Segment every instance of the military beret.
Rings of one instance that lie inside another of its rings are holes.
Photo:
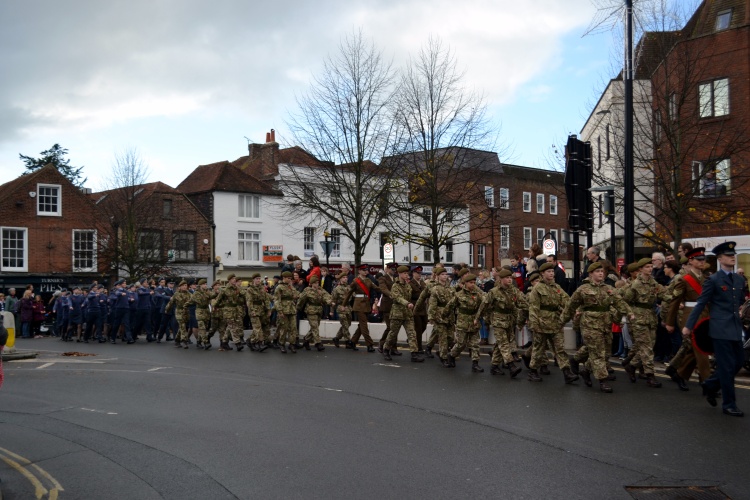
[[[594,271],[603,267],[600,261],[596,261],[598,262],[594,262],[588,266],[587,271],[588,273],[592,273]]]
[[[221,285],[221,281],[217,280],[216,279],[212,285],[212,287],[217,285]]]
[[[501,269],[506,269],[512,272],[512,267],[509,265],[505,265],[501,267],[503,268]]]
[[[680,264],[684,265],[685,264],[688,262],[688,258],[683,256],[683,257],[680,258]]]
[[[645,266],[649,264],[652,264],[652,259],[648,257],[645,257],[641,259],[636,263],[636,269],[640,269]]]
[[[207,284],[207,280],[205,279],[201,279],[198,281],[198,285],[200,285]]]
[[[538,272],[536,271],[532,271],[527,277],[529,281],[530,282],[534,281],[540,278],[540,276]]]
[[[281,274],[282,278],[289,278],[293,277],[293,273],[289,271],[286,271]]]
[[[504,268],[497,273],[498,278],[504,278],[512,276],[513,273],[509,270]]]
[[[386,267],[391,269],[399,267],[397,263],[395,262],[391,262],[387,264]]]
[[[405,272],[409,272],[410,270],[411,269],[407,266],[398,266],[397,271],[399,273]]]
[[[417,272],[422,273],[423,271],[423,267],[421,266],[415,266],[410,270],[413,272]]]
[[[233,279],[237,277],[236,276],[233,272],[232,274],[229,274],[226,279],[228,281],[229,281]]]
[[[140,281],[138,282],[142,284],[147,282],[148,280],[148,279],[144,277],[139,280]]]
[[[119,279],[121,280],[117,280],[114,284],[114,286],[118,286],[126,282],[125,281],[124,279]]]
[[[255,273],[250,276],[250,279],[260,278],[261,277],[260,273],[256,273],[258,272]]]
[[[705,256],[705,248],[703,247],[697,247],[685,253],[685,257],[689,259],[698,257]]]
[[[476,275],[475,275],[471,273],[467,273],[469,274],[465,274],[462,278],[462,283],[465,283],[471,281],[476,281],[477,278]]]
[[[178,284],[178,287],[180,287],[184,285],[187,285],[187,281],[183,280]]]
[[[627,267],[627,272],[630,273],[637,272],[640,267],[638,264],[638,262],[636,262],[629,264]]]
[[[346,277],[349,275],[346,272],[342,272],[335,277],[339,280]]]
[[[548,262],[543,264],[539,267],[539,271],[542,272],[543,272],[550,269],[554,269],[555,266],[556,265],[550,262]]]
[[[433,273],[437,276],[439,275],[447,272],[445,268],[443,267],[436,267],[433,269]]]
[[[463,277],[465,275],[469,272],[469,269],[467,268],[463,268],[457,272],[459,277]]]
[[[729,241],[720,244],[713,248],[712,251],[715,255],[726,255],[731,256],[736,254],[735,249],[737,243],[733,241]]]
[[[316,275],[310,277],[309,282],[311,284],[315,283],[319,283],[320,280],[318,276]]]

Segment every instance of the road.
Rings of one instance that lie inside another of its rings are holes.
[[[362,498],[583,498],[631,499],[628,487],[695,486],[718,488],[732,499],[750,498],[748,443],[750,419],[726,417],[702,399],[696,382],[683,394],[666,378],[662,389],[648,389],[642,381],[631,385],[620,370],[614,394],[604,394],[579,382],[566,387],[557,368],[540,383],[489,374],[489,358],[482,355],[485,374],[471,374],[469,357],[461,356],[455,369],[445,369],[434,360],[416,365],[405,355],[387,364],[380,355],[332,348],[295,354],[182,350],[168,344],[65,344],[52,338],[21,342],[20,350],[31,346],[40,352],[38,359],[5,363],[6,380],[0,394],[0,487],[4,500],[35,498],[85,499]],[[739,408],[750,409],[750,393],[746,386],[738,390]],[[95,354],[91,356],[62,357],[65,351]]]

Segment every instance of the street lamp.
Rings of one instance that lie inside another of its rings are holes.
[[[608,216],[610,225],[610,237],[611,257],[611,261],[615,269],[617,269],[617,261],[615,249],[616,248],[615,241],[615,198],[614,194],[615,186],[608,185],[604,186],[593,187],[588,190],[591,192],[602,192],[606,193],[607,198],[604,209],[604,214]]]

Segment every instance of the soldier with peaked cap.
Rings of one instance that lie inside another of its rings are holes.
[[[482,302],[484,294],[476,285],[476,275],[466,272],[461,279],[463,285],[458,288],[454,296],[446,306],[443,314],[455,315],[456,319],[455,330],[455,343],[449,353],[447,367],[456,367],[456,358],[466,349],[469,349],[472,359],[472,372],[484,372],[483,368],[478,364],[480,356],[479,349],[479,322],[476,316]]]
[[[374,294],[378,288],[367,276],[368,264],[361,264],[358,268],[358,276],[350,283],[348,292],[343,300],[347,305],[353,296],[354,301],[352,311],[356,314],[358,322],[358,326],[351,339],[350,346],[354,351],[358,350],[357,346],[360,336],[364,337],[367,347],[368,352],[374,352],[373,341],[369,333],[368,316],[375,308],[372,304]]]
[[[717,272],[704,281],[700,296],[690,314],[682,331],[684,336],[690,336],[698,321],[702,312],[707,306],[710,308],[709,335],[713,344],[714,357],[716,361],[716,371],[701,384],[708,403],[712,406],[717,406],[717,393],[721,389],[723,413],[730,416],[741,417],[745,414],[737,407],[734,383],[734,379],[744,363],[742,322],[738,311],[744,300],[744,279],[734,272],[736,261],[735,242],[729,240],[711,249],[717,257]]]
[[[270,336],[271,298],[265,287],[262,283],[262,279],[260,273],[256,273],[251,276],[251,283],[246,290],[247,307],[250,318],[253,331],[250,341],[249,346],[252,351],[262,352],[266,350],[270,341]]]
[[[319,328],[324,306],[332,304],[332,298],[324,289],[320,287],[320,279],[315,275],[311,275],[309,281],[309,286],[302,291],[297,303],[297,312],[304,311],[307,317],[310,329],[304,338],[303,346],[306,350],[310,350],[310,344],[312,341],[319,352],[325,349],[320,339]]]
[[[336,276],[337,284],[332,292],[332,296],[333,306],[330,310],[330,316],[338,315],[340,323],[340,327],[336,334],[332,340],[333,344],[338,348],[340,344],[340,340],[344,340],[347,348],[351,348],[351,338],[349,330],[352,322],[352,309],[349,302],[345,302],[349,290],[347,273],[343,272]]]
[[[274,294],[274,308],[277,312],[277,336],[281,353],[286,353],[286,343],[289,342],[289,349],[292,353],[296,353],[296,346],[298,339],[298,334],[296,322],[296,303],[300,294],[292,285],[293,273],[285,270],[282,274],[282,282],[277,285]]]
[[[391,360],[391,351],[396,346],[398,333],[403,325],[407,334],[407,338],[411,354],[411,362],[423,362],[424,358],[420,354],[417,346],[413,312],[414,304],[412,301],[412,290],[409,283],[410,277],[410,270],[408,266],[399,266],[397,269],[398,277],[390,289],[390,297],[392,302],[390,328],[388,336],[383,346],[382,351],[385,360]]]
[[[245,313],[246,294],[238,285],[236,275],[231,274],[227,278],[228,282],[225,288],[220,291],[216,299],[216,305],[222,308],[223,317],[226,322],[228,330],[237,352],[243,351],[244,343],[244,335],[243,324]]]

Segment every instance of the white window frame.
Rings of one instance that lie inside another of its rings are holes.
[[[179,230],[172,231],[171,249],[173,253],[173,259],[178,262],[197,262],[198,242],[197,231]],[[189,240],[189,235],[192,235],[192,248],[185,250],[178,249],[176,238],[183,236]],[[189,257],[191,253],[193,257]]]
[[[710,196],[704,194],[705,184],[705,162],[693,161],[691,171],[693,183],[699,178],[699,183],[697,197],[708,198],[726,196],[731,194],[731,160],[727,158],[715,162],[713,169],[715,173],[716,186],[723,186],[726,188],[724,193],[718,193]]]
[[[495,207],[494,191],[494,187],[492,186],[485,186],[484,190],[485,202],[486,202],[488,207],[493,208]]]
[[[72,268],[73,272],[97,272],[97,231],[90,229],[72,229]],[[93,234],[91,250],[83,249],[76,249],[76,234],[88,234]],[[80,267],[76,265],[76,252],[88,252],[91,251],[91,261],[92,265],[88,267]]]
[[[62,215],[62,192],[61,185],[57,184],[37,184],[36,202],[37,208],[37,216],[56,216],[58,217]],[[42,193],[42,189],[56,189],[55,199],[56,197],[56,211],[42,211],[40,207],[43,199],[46,195]]]
[[[544,214],[545,212],[545,195],[542,193],[537,193],[536,200],[536,213],[539,214]]]
[[[148,261],[159,261],[163,258],[164,246],[165,244],[163,231],[157,229],[145,228],[138,231],[137,236],[137,250],[139,258]],[[158,248],[154,251],[155,244],[144,248],[142,239],[150,234],[156,238],[154,242],[158,243]]]
[[[474,252],[475,254],[474,244],[470,244],[469,247],[469,266],[472,267],[473,267],[474,263]]]
[[[307,226],[303,230],[303,250],[305,258],[309,258],[313,256],[315,252],[315,228]]]
[[[509,209],[509,189],[507,188],[500,188],[499,191],[499,208],[502,209]]]
[[[445,262],[448,263],[452,263],[454,258],[454,244],[452,240],[448,240],[445,244]]]
[[[549,204],[549,214],[552,215],[558,215],[558,199],[556,195],[550,195]]]
[[[238,251],[237,258],[239,262],[260,262],[262,258],[261,245],[261,232],[257,231],[238,231]],[[248,260],[247,249],[248,247],[250,250],[250,257]],[[257,258],[251,258],[256,256],[257,254]]]
[[[486,244],[477,244],[477,269],[484,269],[486,262],[485,258],[486,256]]]
[[[698,85],[699,114],[700,118],[709,118],[729,115],[730,111],[729,78],[720,78],[711,81],[702,83]],[[717,107],[717,95],[723,101]]]
[[[550,229],[549,233],[550,233],[552,237],[555,241],[556,247],[556,253],[559,249],[559,234],[557,229]]]
[[[257,220],[261,218],[261,203],[260,196],[244,194],[240,194],[238,197],[238,220]],[[248,202],[249,204],[249,209],[250,215],[248,215]]]
[[[432,249],[429,245],[425,245],[424,247],[423,245],[423,260],[424,264],[433,263],[433,256]]]
[[[13,271],[18,272],[28,272],[28,228],[24,227],[1,226],[0,229],[0,270],[7,272]],[[5,244],[5,238],[3,237],[5,230],[14,231],[23,231],[23,247],[22,266],[17,266],[15,267],[3,265],[6,250],[13,250],[11,249],[6,249]]]
[[[506,250],[510,248],[510,229],[509,225],[500,225],[500,248]]]
[[[341,228],[334,228],[330,230],[329,241],[333,241],[334,244],[331,252],[330,257],[341,258]]]
[[[529,250],[532,244],[532,228],[530,227],[524,227],[523,230],[523,246],[524,250]]]
[[[530,192],[523,192],[523,212],[530,213],[531,213],[532,210],[531,205],[531,197],[532,193]]]
[[[716,16],[715,27],[715,31],[722,31],[730,28],[731,22],[732,17],[733,9],[729,8],[718,12]]]
[[[537,228],[537,243],[541,246],[542,246],[544,238],[547,233],[546,229],[544,228]]]

